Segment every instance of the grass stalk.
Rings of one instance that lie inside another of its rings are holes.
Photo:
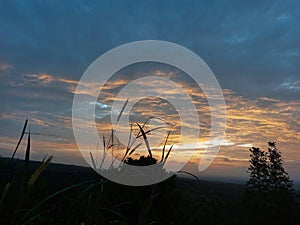
[[[26,130],[28,122],[28,119],[26,119],[25,124],[24,124],[22,132],[17,144],[13,153],[10,159],[9,163],[10,165],[10,163],[13,159],[17,151],[22,140]]]
[[[31,143],[30,136],[30,128],[28,134],[27,145],[25,155],[25,166],[27,167],[29,166],[30,158],[30,146],[31,148],[30,144],[31,145],[30,141]]]
[[[138,127],[139,127],[140,131],[141,132],[145,143],[150,157],[153,158],[152,155],[152,153],[150,147],[149,142],[145,133],[143,129],[140,124],[137,123]]]
[[[168,133],[163,147],[162,152],[161,162],[162,162],[164,158],[165,149],[170,133],[170,131],[168,131]]]

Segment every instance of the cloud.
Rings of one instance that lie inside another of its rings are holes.
[[[176,144],[174,145],[174,149],[186,150],[193,149],[204,149],[217,146],[233,146],[234,144],[233,142],[226,140],[213,140],[209,141],[202,142],[204,141],[202,141],[183,144]]]
[[[0,32],[0,45],[1,53],[0,73],[10,76],[1,76],[0,90],[1,122],[2,131],[13,135],[17,125],[21,125],[25,117],[31,117],[33,128],[42,131],[57,133],[70,141],[72,135],[71,124],[72,102],[78,81],[90,64],[98,57],[110,49],[125,43],[139,40],[154,39],[174,42],[188,48],[200,56],[211,68],[223,89],[227,105],[227,122],[226,137],[221,149],[221,154],[232,162],[232,158],[247,158],[249,143],[259,147],[265,146],[265,142],[274,139],[281,143],[287,160],[300,160],[298,151],[300,126],[299,79],[300,26],[299,5],[296,1],[281,2],[259,1],[243,2],[173,1],[172,4],[156,0],[136,2],[90,2],[80,1],[62,4],[58,1],[42,3],[30,1],[22,3],[14,1],[1,1],[0,6],[0,20],[2,24]],[[208,140],[210,129],[210,112],[203,92],[191,84],[191,79],[181,77],[179,72],[167,66],[150,64],[137,66],[134,70],[128,68],[116,74],[116,79],[109,80],[102,90],[102,98],[98,99],[96,116],[105,125],[103,129],[109,129],[106,116],[118,91],[130,81],[140,77],[142,71],[174,80],[183,86],[197,107],[203,132],[201,138],[193,141],[202,147]],[[147,111],[143,110],[146,104],[140,104],[141,108],[136,107],[134,113],[139,119],[151,115],[168,115],[169,123],[173,123],[174,141],[178,138],[179,121],[169,104],[149,99]],[[94,95],[98,93],[99,84],[86,82],[80,95]],[[147,88],[158,89],[163,86],[149,84]],[[167,92],[175,98],[177,93],[168,88]],[[64,146],[56,146],[62,153]],[[90,124],[82,124],[82,129]]]
[[[4,72],[10,70],[14,68],[13,65],[10,64],[6,62],[0,61],[0,71],[3,71],[1,72],[5,71]]]
[[[31,83],[37,83],[39,84],[46,85],[54,81],[54,79],[52,75],[44,74],[25,74],[24,77],[26,80],[26,82]]]
[[[101,102],[89,102],[89,104],[94,105],[96,105],[98,108],[103,109],[107,109],[108,107],[108,105],[100,103]]]
[[[299,91],[300,89],[300,82],[298,79],[297,81],[291,82],[285,82],[280,85],[281,88],[291,90]]]
[[[248,143],[244,144],[241,144],[237,146],[239,147],[243,147],[250,148],[254,146],[251,144],[246,144]]]
[[[28,74],[24,74],[16,79],[9,82],[9,85],[13,87],[43,87],[48,86],[48,87],[57,85],[58,83],[61,84],[66,85],[66,90],[77,85],[78,81],[74,80],[67,79],[50,74],[44,73],[32,73]]]
[[[273,102],[279,102],[280,100],[267,97],[262,97],[257,99],[260,101]]]
[[[19,74],[34,71],[44,71],[48,74],[64,74],[69,80],[78,80],[93,60],[108,50],[121,44],[132,41],[147,39],[159,39],[174,42],[189,48],[205,60],[215,73],[223,88],[231,89],[240,94],[248,94],[255,97],[268,96],[275,96],[286,99],[290,94],[285,94],[284,90],[273,90],[283,83],[285,78],[296,79],[299,68],[297,57],[292,52],[296,53],[300,51],[298,41],[299,33],[298,14],[299,6],[294,2],[263,2],[256,1],[251,4],[215,2],[216,3],[174,1],[171,5],[154,0],[151,4],[142,1],[131,8],[130,4],[109,2],[104,4],[95,2],[78,2],[61,6],[59,1],[52,1],[44,5],[32,2],[28,2],[23,5],[16,2],[1,3],[0,19],[3,23],[0,42],[1,54],[12,63]],[[63,13],[67,10],[68,14]]]

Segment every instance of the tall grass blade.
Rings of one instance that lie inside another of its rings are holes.
[[[164,165],[166,163],[167,159],[168,158],[171,151],[174,145],[172,145],[169,149],[163,163]]]
[[[28,167],[30,159],[30,140],[31,142],[30,137],[30,130],[29,128],[28,136],[27,145],[25,155],[25,163],[26,167]]]
[[[164,127],[158,127],[151,129],[145,132],[145,134],[147,134],[159,129],[166,128]],[[138,136],[137,134],[137,138],[141,137],[142,135],[143,134],[139,134]]]
[[[111,133],[111,134],[108,141],[106,145],[106,147],[107,149],[109,145],[110,146],[112,143],[113,145],[113,137],[114,131],[112,128]]]
[[[126,147],[128,151],[129,151],[129,150],[131,146],[130,145],[132,137],[132,126],[133,126],[131,122],[130,127],[130,131],[128,141],[128,143]]]
[[[137,134],[131,143],[129,148],[132,149],[130,148],[134,145],[135,141],[139,138],[138,137],[141,133],[140,129]],[[148,117],[145,121],[142,126],[143,129],[144,127],[150,119],[154,118],[156,117],[150,116],[152,117]]]
[[[162,155],[160,163],[161,162],[162,162],[164,158],[164,154],[166,145],[170,134],[170,132],[169,130],[164,144],[162,151]]]
[[[113,152],[114,140],[114,130],[112,130],[111,137],[111,143],[110,147],[112,148],[112,154],[113,156]]]
[[[113,147],[114,145],[115,144],[112,144],[106,148],[109,149]]]
[[[139,127],[140,131],[141,132],[145,143],[149,154],[151,158],[153,158],[152,155],[152,153],[150,147],[149,142],[145,133],[143,129],[140,125],[140,124],[137,123],[138,127]]]
[[[51,161],[53,157],[54,156],[50,156],[44,163],[42,163],[40,167],[34,172],[30,178],[28,183],[28,187],[31,187],[36,181],[41,174],[46,168]]]
[[[22,223],[22,225],[33,224],[35,223],[29,223],[33,221],[41,215],[41,213],[38,214],[32,217],[26,221]]]
[[[102,158],[99,169],[101,169],[105,160],[106,156],[106,146],[105,139],[104,135],[102,136],[103,140],[103,153]]]
[[[120,161],[123,162],[124,161],[127,155],[131,148],[130,143],[131,143],[132,131],[132,122],[130,125],[130,131],[128,140],[128,144],[127,144],[125,153],[122,160]]]
[[[129,97],[124,104],[118,116],[117,121],[118,123],[120,119],[127,104],[129,100]]]
[[[44,163],[48,155],[48,153],[43,157],[42,162],[43,163]]]
[[[90,155],[92,163],[94,169],[96,169],[96,164],[94,158],[92,154],[92,152],[90,152]]]
[[[105,138],[103,134],[102,139],[103,137],[103,145],[105,151],[106,146],[105,142]]]
[[[96,152],[96,161],[98,162],[99,148],[99,141],[97,141]]]
[[[2,194],[0,201],[0,208],[2,204],[3,203],[6,196],[9,190],[11,185],[10,182],[8,182],[5,187]]]
[[[195,175],[189,172],[183,171],[179,170],[181,171],[176,172],[178,173],[182,173],[187,174],[195,178],[200,185],[201,183],[198,177]]]
[[[149,224],[149,221],[153,207],[154,200],[156,196],[155,191],[156,187],[155,185],[152,189],[151,195],[149,197],[144,203],[144,205],[141,213],[140,214],[137,225],[142,225]]]
[[[141,127],[144,128],[146,124],[147,124],[149,120],[155,118],[154,116],[151,116],[147,118]],[[141,131],[139,131],[137,135],[138,137],[140,135]]]
[[[27,218],[40,207],[45,203],[50,200],[59,195],[63,193],[76,188],[87,184],[93,183],[97,180],[90,180],[81,183],[72,185],[65,188],[52,194],[48,196],[44,199],[38,203],[28,211],[27,212],[23,217],[19,219],[19,221],[15,224],[21,224],[21,222],[25,220]],[[103,182],[104,183],[106,183],[105,179]],[[23,222],[22,224],[24,224]]]
[[[118,155],[116,157],[112,157],[112,159],[111,163],[109,167],[109,170],[112,169],[114,164],[117,159]]]
[[[130,152],[129,155],[131,155],[136,149],[142,145],[142,143],[137,144]]]
[[[28,119],[26,119],[22,132],[18,142],[12,155],[10,159],[9,163],[12,161],[15,155],[22,140],[25,133],[28,122]]]

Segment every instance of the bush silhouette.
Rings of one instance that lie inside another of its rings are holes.
[[[124,162],[127,164],[137,166],[146,166],[156,164],[157,161],[158,160],[150,156],[144,157],[146,156],[140,156],[140,158],[138,159],[134,159],[130,157],[126,158],[126,160]]]

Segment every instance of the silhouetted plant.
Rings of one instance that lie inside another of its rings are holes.
[[[25,154],[25,166],[18,173],[14,174],[6,175],[9,173],[9,169],[13,162],[15,155],[26,132],[27,125],[28,123],[28,119],[26,119],[20,138],[14,151],[5,168],[4,172],[3,177],[0,181],[0,218],[4,218],[2,222],[14,224],[24,224],[28,223],[36,217],[29,214],[30,208],[34,208],[35,202],[39,197],[39,187],[36,186],[37,181],[46,168],[50,163],[53,157],[51,156],[47,158],[40,164],[38,168],[30,168],[30,148],[31,150],[30,141],[30,131],[29,129],[27,143]],[[10,217],[5,217],[8,215],[13,215]]]

